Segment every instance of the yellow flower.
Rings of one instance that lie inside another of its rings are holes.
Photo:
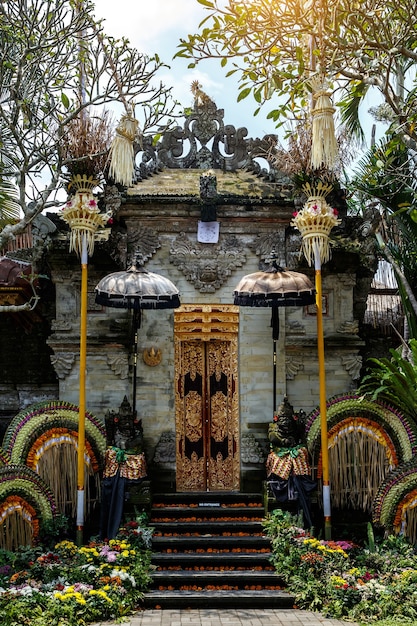
[[[96,595],[101,597],[110,603],[113,603],[112,599],[102,590],[95,590],[93,589],[89,591],[89,595]]]

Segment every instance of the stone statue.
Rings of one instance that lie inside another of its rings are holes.
[[[139,420],[136,415],[133,415],[131,406],[126,396],[125,396],[118,412],[112,411],[108,411],[105,420],[107,443],[108,446],[114,446],[124,451],[128,454],[140,454],[143,450],[143,435],[142,420]]]
[[[293,408],[286,395],[274,416],[274,420],[269,424],[268,433],[268,438],[273,448],[289,448],[294,447],[303,443],[305,436],[305,413],[302,411],[295,413]]]

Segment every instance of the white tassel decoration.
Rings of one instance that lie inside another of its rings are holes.
[[[134,117],[126,114],[122,116],[118,126],[116,130],[116,134],[111,147],[109,156],[110,162],[109,173],[115,182],[127,187],[131,185],[134,173],[134,158],[133,143],[137,134],[138,122]]]
[[[312,110],[312,138],[311,167],[314,169],[319,169],[323,167],[332,170],[335,166],[338,154],[338,146],[335,134],[334,115],[335,109],[332,104],[331,98],[331,94],[327,89],[327,84],[323,81],[313,86],[313,98],[315,102],[315,106]]]

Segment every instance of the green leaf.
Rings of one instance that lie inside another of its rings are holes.
[[[247,87],[240,92],[237,99],[237,102],[239,102],[244,99],[251,93],[252,89],[251,87]]]
[[[61,101],[63,105],[66,109],[69,109],[70,105],[70,101],[67,95],[63,92],[61,94]]]

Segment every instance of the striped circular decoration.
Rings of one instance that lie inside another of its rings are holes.
[[[79,408],[75,405],[62,401],[50,401],[33,405],[16,415],[7,428],[3,442],[3,447],[9,455],[12,463],[29,465],[33,465],[34,455],[42,453],[42,448],[38,444],[41,439],[46,446],[46,433],[57,443],[61,432],[60,429],[65,429],[69,432],[78,432]],[[96,471],[103,467],[106,444],[105,426],[95,417],[86,411],[85,428],[86,452],[90,454],[90,462]],[[36,445],[36,454],[31,448]]]
[[[20,545],[31,545],[39,533],[40,521],[52,520],[57,512],[55,501],[52,492],[40,476],[26,466],[12,465],[0,467],[0,547],[11,551]]]
[[[413,528],[407,528],[407,518],[417,505],[417,459],[415,458],[400,465],[390,472],[380,486],[375,496],[373,505],[372,518],[374,523],[387,529],[387,531],[397,533],[402,533],[409,537],[413,543],[417,541],[417,533],[414,522]]]
[[[339,436],[342,428],[358,428],[364,432],[368,431],[369,436],[375,440],[379,440],[382,445],[386,447],[388,458],[395,459],[398,464],[411,459],[417,452],[417,425],[396,409],[378,402],[367,400],[355,394],[332,397],[327,402],[327,418],[329,446],[334,445],[331,438]],[[306,424],[307,445],[310,453],[314,458],[319,459],[321,443],[320,406],[318,407],[308,416]],[[341,423],[340,429],[335,427]]]
[[[43,455],[52,447],[68,444],[77,450],[78,446],[78,432],[67,428],[63,428],[55,427],[45,432],[39,436],[32,446],[27,457],[26,462],[27,466],[39,474],[39,463]],[[86,465],[91,467],[93,473],[97,473],[100,469],[99,464],[91,445],[87,439],[85,442],[85,455],[84,460]]]

